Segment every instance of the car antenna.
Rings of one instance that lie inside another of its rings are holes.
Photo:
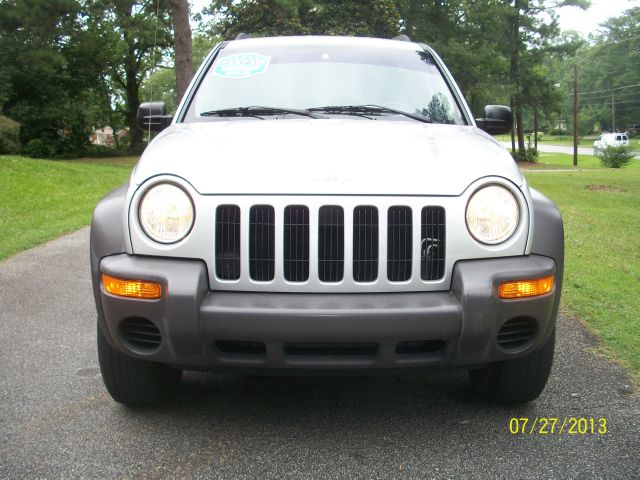
[[[410,37],[404,34],[400,34],[392,39],[393,40],[409,42],[411,42],[411,41]]]
[[[249,34],[244,33],[240,32],[235,38],[235,40],[241,40],[251,38],[251,35]]]

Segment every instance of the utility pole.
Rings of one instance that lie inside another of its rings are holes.
[[[574,125],[573,140],[574,145],[573,162],[573,166],[577,166],[578,162],[578,133],[579,129],[578,116],[578,74],[577,63],[574,67],[574,91],[573,114],[573,121]]]
[[[611,98],[612,126],[612,133],[616,133],[615,118],[615,95],[612,91]]]

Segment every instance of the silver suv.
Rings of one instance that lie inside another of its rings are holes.
[[[467,369],[476,392],[492,401],[515,403],[536,399],[546,384],[553,358],[556,320],[563,273],[563,226],[557,207],[549,200],[529,187],[510,156],[488,133],[510,132],[513,117],[508,107],[487,106],[483,117],[475,120],[445,65],[430,47],[401,38],[392,40],[330,37],[284,37],[234,40],[217,45],[202,64],[173,118],[166,115],[162,103],[142,104],[138,120],[144,129],[162,131],[148,146],[126,185],[106,196],[95,209],[91,233],[91,267],[98,318],[98,352],[104,383],[115,400],[127,404],[153,404],[176,393],[183,370],[221,370],[253,375],[380,374],[404,374],[444,365]]]

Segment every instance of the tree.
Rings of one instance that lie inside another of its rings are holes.
[[[610,19],[602,25],[602,33],[593,37],[592,44],[586,46],[578,52],[577,58],[581,75],[580,113],[588,122],[587,128],[591,131],[594,125],[599,125],[602,129],[611,130],[616,129],[620,130],[639,121],[637,112],[640,105],[640,45],[640,7],[635,7],[624,12],[618,17]]]
[[[171,0],[172,16],[175,44],[174,51],[177,98],[178,103],[183,96],[193,76],[192,55],[192,34],[189,22],[189,5],[187,0]]]
[[[508,101],[510,94],[506,73],[509,64],[503,52],[502,37],[504,12],[501,3],[495,0],[486,0],[474,2],[463,0],[397,0],[401,18],[401,31],[413,40],[426,43],[435,49],[443,58],[456,79],[473,112],[483,112],[484,105]]]
[[[176,86],[176,77],[173,66],[176,60],[172,60],[166,65],[160,65],[152,72],[148,76],[143,83],[140,90],[142,98],[147,99],[151,99],[164,102],[169,113],[175,112],[179,101]],[[193,73],[202,62],[213,46],[220,41],[215,38],[210,38],[197,32],[193,38],[192,59]]]
[[[558,39],[560,31],[558,25],[555,9],[562,6],[577,6],[585,9],[589,6],[589,2],[582,0],[566,0],[550,6],[543,0],[502,0],[502,8],[505,13],[505,35],[510,41],[504,42],[506,55],[509,59],[509,78],[513,94],[512,99],[516,128],[518,148],[519,152],[525,152],[523,120],[523,108],[530,103],[528,90],[535,82],[536,68],[551,51],[555,49],[554,41]]]
[[[99,61],[101,49],[99,40],[83,27],[81,4],[75,0],[6,0],[0,3],[0,99],[3,113],[21,123],[21,142],[28,147],[30,142],[38,141],[40,145],[39,152],[46,156],[72,156],[82,154],[88,145],[89,129],[104,118],[104,111],[98,101],[99,93],[96,82],[101,66]]]
[[[106,75],[121,95],[124,102],[124,114],[129,131],[130,147],[133,151],[141,151],[143,147],[143,132],[137,128],[136,122],[137,110],[140,104],[140,92],[141,86],[147,75],[168,53],[168,48],[173,44],[168,0],[85,0],[89,15],[87,22],[89,30],[109,45],[108,52],[104,67]]]
[[[207,12],[217,20],[211,27],[211,32],[224,38],[234,38],[240,33],[252,34],[261,36],[313,34],[318,35],[350,35],[384,37],[396,36],[399,30],[400,16],[393,0],[358,0],[347,2],[340,0],[214,0]]]

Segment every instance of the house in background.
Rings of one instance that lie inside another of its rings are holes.
[[[108,126],[95,130],[90,137],[91,144],[112,147],[116,147],[116,135],[119,143],[122,139],[128,135],[128,129],[118,130],[115,136],[112,128]]]

